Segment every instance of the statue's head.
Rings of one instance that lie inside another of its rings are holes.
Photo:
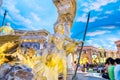
[[[7,21],[6,26],[10,26],[10,23],[8,22]]]
[[[54,32],[57,33],[57,32],[61,34],[64,34],[64,25],[61,23],[57,23],[59,24],[55,24],[54,28]]]

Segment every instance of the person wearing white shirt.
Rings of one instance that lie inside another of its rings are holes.
[[[120,58],[118,58],[115,60],[116,64],[114,71],[115,79],[116,80],[120,80]]]

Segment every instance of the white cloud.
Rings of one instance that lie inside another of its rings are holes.
[[[120,7],[119,5],[118,11],[120,11]]]
[[[35,10],[36,11],[41,11],[45,9],[41,7],[39,3],[43,1],[41,0],[35,0],[37,1],[33,0],[22,0],[23,3],[28,5],[27,6],[27,7]]]
[[[2,10],[5,9],[7,9],[9,11],[7,16],[6,17],[6,21],[10,21],[13,26],[15,26],[15,29],[21,29],[32,30],[41,29],[45,29],[51,32],[52,33],[54,32],[53,28],[53,24],[56,22],[58,15],[57,10],[52,0],[49,1],[45,0],[46,1],[40,0],[3,0],[4,2],[2,6]],[[4,12],[0,15],[0,16],[4,16],[3,15]]]
[[[87,17],[89,17],[85,14],[83,14],[83,15],[78,17],[76,20],[78,22],[87,22]],[[104,19],[109,17],[107,16],[100,17],[94,16],[96,17],[91,17],[89,21],[90,22],[96,22],[94,21],[99,20]]]
[[[12,20],[12,22],[18,25],[24,26],[28,28],[29,29],[36,29],[31,25],[32,21],[28,18],[23,17],[20,13],[20,10],[16,8],[17,3],[15,3],[17,2],[13,0],[9,0],[7,1],[5,0],[3,6],[3,7],[9,11],[8,14],[8,19]],[[11,4],[12,2],[12,6]]]
[[[106,30],[101,31],[103,30],[98,30],[94,32],[88,32],[87,36],[91,36],[102,35],[106,33],[107,33],[111,32]]]
[[[3,5],[2,6],[6,9],[11,12],[18,13],[20,12],[16,7],[15,5],[17,4],[16,1],[12,0],[8,0],[8,1],[5,0]],[[11,4],[12,2],[12,6]]]
[[[113,26],[103,26],[100,28],[107,29],[113,29],[117,27]]]
[[[116,48],[115,41],[118,40],[117,38],[113,37],[112,38],[110,37],[111,38],[107,37],[106,36],[105,40],[102,38],[96,37],[98,38],[91,38],[88,40],[86,40],[86,45],[89,46],[89,45],[92,46],[99,48],[97,47],[103,47],[104,49],[113,50],[118,50]]]
[[[94,42],[93,46],[99,48],[97,47],[101,47],[99,44],[95,43]]]
[[[87,20],[88,16],[84,13],[83,15],[78,17],[76,20],[78,22],[87,22]],[[104,19],[109,17],[107,16],[100,17],[94,16],[96,17],[91,17],[89,21],[90,22],[96,22],[94,21],[99,20]]]
[[[42,21],[41,20],[38,15],[32,12],[30,13],[30,17],[32,17],[32,19],[38,22],[38,21]]]
[[[106,11],[105,14],[112,14],[113,11]]]
[[[92,46],[97,48],[101,46],[98,42],[99,40],[95,38],[91,38],[88,40],[86,40],[86,46]]]
[[[116,42],[114,41],[120,40],[120,38],[114,37],[110,37],[106,39],[110,41],[112,42]]]
[[[84,14],[83,15],[77,18],[76,21],[79,22],[87,22],[87,16],[88,15]],[[95,22],[98,17],[91,17],[89,21],[90,22]]]
[[[101,11],[102,10],[101,7],[106,5],[110,3],[114,3],[118,1],[116,0],[97,0],[95,1],[90,1],[85,3],[81,3],[81,7],[82,5],[84,7],[84,11],[87,12],[93,10],[97,11]]]
[[[113,51],[113,50],[116,51],[117,50],[116,46],[114,42],[110,42],[109,40],[109,44],[105,43],[107,44],[104,44],[104,47],[105,49]]]
[[[117,50],[116,47],[115,41],[120,40],[120,38],[114,37],[109,37],[105,39],[110,43],[108,44],[106,44],[106,48],[107,46],[110,51],[110,49],[113,50]]]
[[[91,19],[90,17],[90,22],[95,22],[98,17],[92,17]]]
[[[79,22],[86,22],[87,20],[86,15],[82,15],[81,17],[78,17],[76,21]]]
[[[105,16],[97,18],[100,20],[103,19],[108,18],[108,16]]]
[[[88,42],[87,43],[90,45],[94,44],[93,43],[93,40],[91,39],[86,41]]]

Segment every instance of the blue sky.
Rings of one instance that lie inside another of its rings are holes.
[[[82,40],[85,27],[87,19],[87,15],[89,11],[91,12],[91,16],[87,34],[86,38],[85,45],[91,45],[95,47],[103,47],[106,49],[112,50],[116,50],[116,46],[114,43],[115,41],[120,40],[120,15],[120,0],[77,0],[77,11],[76,15],[71,31],[71,37],[74,39]],[[5,9],[8,10],[8,14],[7,14],[5,22],[10,22],[12,27],[15,29],[20,30],[34,30],[45,29],[52,33],[53,33],[53,25],[57,19],[57,15],[58,16],[56,8],[53,3],[52,0],[4,0],[2,6],[0,10],[0,25],[2,22],[3,14]]]

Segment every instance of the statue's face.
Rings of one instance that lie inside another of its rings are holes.
[[[64,34],[64,28],[62,24],[60,26],[59,24],[56,31],[62,34]]]

